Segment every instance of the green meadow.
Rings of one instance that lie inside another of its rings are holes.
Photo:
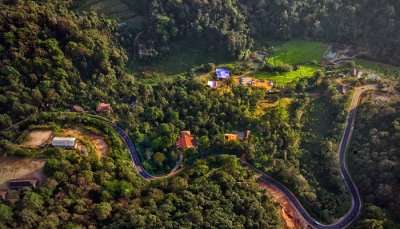
[[[293,83],[299,80],[304,78],[308,78],[312,77],[319,68],[315,66],[301,66],[297,69],[299,70],[289,72],[281,73],[262,72],[262,71],[258,72],[255,74],[256,78],[261,79],[270,80],[272,81],[279,86],[280,85],[285,85]]]
[[[327,47],[327,46],[321,43],[317,42],[305,41],[299,40],[295,40],[277,44],[273,49],[271,56],[267,58],[266,62],[273,66],[277,66],[285,64],[294,65],[298,65],[298,69],[293,71],[280,73],[260,71],[254,74],[256,77],[260,79],[272,80],[275,84],[283,86],[289,84],[294,83],[301,79],[305,78],[309,78],[313,76],[316,71],[320,69],[319,62],[320,62]]]

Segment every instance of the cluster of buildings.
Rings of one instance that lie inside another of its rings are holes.
[[[192,149],[196,147],[196,144],[193,136],[190,131],[181,131],[180,136],[177,141],[175,146],[179,149],[185,150],[188,149]],[[240,132],[236,131],[232,133],[230,133],[224,134],[224,141],[227,142],[231,142],[244,141],[249,139],[251,134],[250,130],[248,130],[244,132]]]
[[[250,77],[240,77],[239,80],[239,84],[243,86],[256,88],[261,89],[268,91],[272,90],[272,89],[274,85],[272,81],[265,80],[261,80]],[[216,80],[208,80],[207,85],[211,88],[215,89],[223,85],[223,81],[227,80],[231,78],[231,73],[228,69],[222,68],[216,68],[215,73]]]
[[[97,105],[96,110],[96,112],[99,113],[111,113],[113,110],[111,104],[103,102],[101,102]],[[77,105],[73,105],[71,109],[71,110],[75,112],[82,113],[86,112],[84,108],[81,106]]]
[[[7,189],[0,189],[0,199],[11,201],[16,201],[19,197],[19,195],[12,191],[17,191],[29,188],[35,188],[40,184],[40,180],[36,178],[22,178],[20,179],[14,179],[7,182]],[[78,146],[78,140],[74,137],[53,137],[51,141],[51,146],[56,147],[68,149],[76,149]],[[102,102],[97,105],[96,110],[97,113],[108,113],[112,112],[112,108],[110,104]],[[72,105],[72,111],[81,113],[85,112],[84,108],[78,105]],[[183,145],[186,147],[187,145]]]
[[[241,85],[246,86],[255,87],[253,88],[263,89],[269,91],[273,88],[274,85],[272,81],[255,79],[251,77],[241,77],[239,81]]]

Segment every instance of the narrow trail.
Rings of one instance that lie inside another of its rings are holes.
[[[346,152],[351,140],[357,113],[359,103],[362,96],[365,92],[372,90],[377,90],[377,85],[367,85],[365,86],[355,88],[351,103],[349,107],[345,128],[339,147],[338,151],[340,159],[340,166],[341,176],[345,184],[347,189],[351,195],[352,203],[351,207],[346,214],[333,224],[325,225],[320,222],[311,216],[294,194],[284,185],[267,174],[259,170],[249,163],[243,160],[242,163],[259,175],[261,180],[279,190],[287,197],[292,206],[311,228],[324,229],[341,229],[349,227],[358,217],[361,213],[362,203],[360,194],[358,189],[349,172],[346,159]],[[134,144],[123,129],[113,124],[114,128],[123,140],[130,152],[132,162],[139,175],[146,180],[152,180],[163,179],[174,176],[179,173],[183,159],[183,155],[180,156],[180,159],[173,170],[168,174],[164,176],[153,176],[145,170],[141,162]]]

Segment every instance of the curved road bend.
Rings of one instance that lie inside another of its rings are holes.
[[[257,173],[261,175],[260,179],[276,188],[286,195],[294,209],[303,217],[310,227],[320,229],[341,229],[346,228],[356,220],[360,214],[362,205],[360,193],[349,172],[346,160],[346,151],[351,139],[354,127],[358,106],[361,96],[364,92],[377,89],[377,85],[369,85],[355,88],[351,103],[349,109],[349,113],[347,117],[345,129],[338,149],[340,160],[340,165],[341,175],[352,198],[352,205],[348,212],[336,222],[330,225],[325,225],[319,222],[311,216],[292,192],[285,186],[281,183],[265,173],[257,169],[247,162],[243,161],[242,162]],[[176,166],[172,171],[172,172],[165,176],[153,176],[145,170],[138,156],[135,146],[123,129],[115,125],[113,126],[129,149],[132,161],[139,175],[146,180],[155,180],[173,176],[177,173],[182,161],[182,154]]]
[[[134,144],[131,140],[126,132],[120,127],[116,125],[113,125],[113,127],[117,132],[128,148],[129,152],[130,152],[130,156],[134,166],[139,175],[146,180],[154,180],[167,178],[173,176],[178,172],[183,160],[183,156],[181,153],[180,156],[179,160],[176,165],[169,174],[162,176],[154,176],[145,170],[141,162]]]
[[[357,219],[361,212],[362,204],[360,193],[356,185],[349,172],[346,160],[346,151],[349,145],[352,135],[356,118],[357,111],[360,99],[363,93],[370,90],[377,90],[377,85],[369,85],[355,88],[351,103],[349,109],[349,113],[347,117],[345,129],[338,149],[340,164],[341,175],[351,196],[352,204],[348,212],[336,222],[329,225],[325,225],[319,222],[311,216],[292,192],[284,185],[265,173],[257,169],[247,162],[242,162],[261,175],[260,179],[265,182],[275,187],[285,194],[291,204],[310,227],[320,229],[341,229],[346,228],[352,224]]]

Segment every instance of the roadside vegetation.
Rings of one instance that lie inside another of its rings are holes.
[[[305,111],[302,117],[304,123],[301,129],[301,143],[302,153],[300,157],[300,167],[304,172],[304,176],[315,190],[315,196],[310,193],[306,195],[308,208],[311,212],[316,213],[325,220],[329,221],[332,217],[337,218],[344,215],[350,207],[350,195],[347,191],[340,174],[340,168],[338,154],[338,146],[342,136],[343,126],[345,122],[347,97],[340,95],[334,87],[320,90],[321,96],[315,98],[311,98],[308,104],[306,102]]]
[[[63,225],[67,228],[80,226],[93,227],[107,226],[112,227],[159,227],[167,225],[172,228],[182,226],[205,226],[218,227],[222,225],[230,225],[234,227],[281,228],[281,223],[277,217],[277,208],[262,192],[251,173],[241,167],[238,159],[230,156],[221,156],[204,160],[198,160],[180,176],[167,180],[146,185],[142,179],[138,177],[131,163],[127,150],[111,126],[99,117],[68,113],[44,113],[26,120],[14,128],[14,133],[20,132],[30,126],[45,125],[52,122],[54,128],[61,128],[66,125],[84,125],[88,128],[96,128],[107,134],[111,150],[110,154],[102,158],[86,156],[75,152],[75,150],[66,150],[50,147],[40,151],[32,151],[28,154],[18,155],[24,156],[45,158],[47,162],[44,168],[46,181],[40,188],[33,190],[26,190],[18,194],[15,203],[0,203],[1,214],[2,220],[0,226],[8,227],[47,227],[56,228]],[[9,139],[9,143],[2,141],[1,153],[6,157],[22,151],[26,151],[12,144],[13,139]],[[195,209],[203,209],[205,203],[212,204],[211,210],[204,211]],[[191,208],[192,211],[171,210]],[[232,208],[225,204],[227,202],[234,203]],[[147,200],[137,205],[138,199]],[[217,218],[213,211],[219,211]],[[122,205],[121,199],[125,200]],[[156,210],[160,208],[164,211]],[[184,202],[182,206],[178,205]]]
[[[379,228],[396,228],[400,227],[400,201],[398,197],[398,193],[400,177],[400,160],[398,154],[400,147],[399,143],[400,129],[399,102],[391,100],[384,101],[378,100],[371,96],[367,100],[361,107],[359,114],[360,117],[356,124],[354,139],[352,146],[349,151],[350,168],[355,179],[364,198],[365,204],[362,215],[355,228],[364,228],[372,226]]]
[[[400,67],[387,64],[381,63],[374,61],[362,59],[357,59],[356,62],[356,64],[368,70],[373,71],[384,76],[394,79],[399,79],[400,77]]]

